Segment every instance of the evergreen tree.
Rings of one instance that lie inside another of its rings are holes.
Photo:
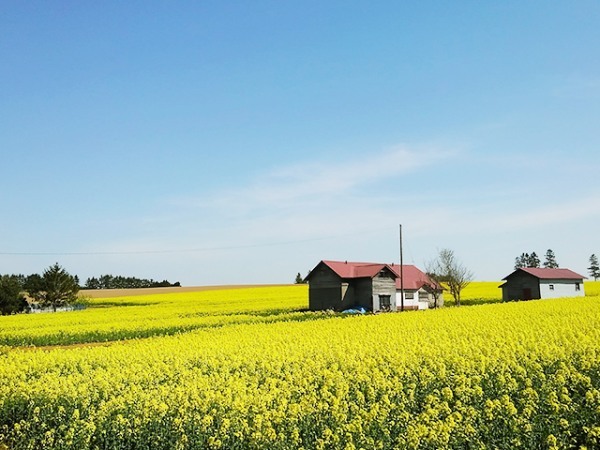
[[[43,307],[50,306],[55,312],[58,307],[70,304],[76,300],[79,287],[74,276],[71,275],[56,262],[54,265],[45,270],[39,285],[31,285],[28,291],[30,295]]]
[[[556,258],[554,252],[550,249],[549,248],[546,252],[545,257],[545,261],[543,265],[546,268],[558,268],[559,266],[556,260]]]
[[[516,257],[515,260],[514,268],[515,270],[519,269],[523,267],[522,262],[520,257]]]
[[[300,273],[298,272],[295,279],[295,284],[303,284],[304,282],[304,280]]]
[[[523,253],[515,259],[515,270],[521,268],[536,268],[540,267],[540,262],[539,258],[535,252],[530,253],[532,254],[527,253]]]
[[[529,267],[528,266],[530,257],[528,253],[522,253],[520,256],[515,259],[515,270],[521,268]]]
[[[42,277],[38,274],[31,274],[24,279],[23,285],[23,289],[28,292],[35,292],[43,290],[43,281]]]
[[[589,270],[590,277],[593,277],[595,281],[599,278],[600,278],[600,267],[598,259],[596,255],[592,254],[589,259],[589,263],[590,265],[588,268],[588,272]]]
[[[0,278],[0,314],[4,315],[18,313],[27,310],[28,306],[26,299],[22,294],[22,280],[20,280],[18,276],[1,275]]]
[[[527,267],[534,268],[539,268],[540,266],[540,260],[536,253],[534,252],[533,251],[529,257],[529,258]]]
[[[100,284],[97,278],[93,277],[86,279],[85,288],[88,289],[98,289],[100,288]]]

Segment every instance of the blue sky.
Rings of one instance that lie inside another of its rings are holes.
[[[497,280],[511,272],[516,255],[553,248],[560,265],[587,275],[588,255],[600,252],[600,153],[600,4],[592,1],[524,2],[346,2],[338,1],[174,2],[27,2],[5,1],[0,4],[0,138],[1,169],[0,273],[39,273],[56,261],[81,279],[106,273],[178,281],[186,285],[291,282],[298,271],[304,274],[322,259],[398,262],[398,224],[403,223],[405,262],[422,266],[442,248],[451,248],[479,280]]]

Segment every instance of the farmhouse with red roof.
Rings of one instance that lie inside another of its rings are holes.
[[[419,309],[421,310],[443,306],[443,289],[441,285],[430,278],[429,276],[414,265],[402,265],[402,278],[399,265],[392,265],[391,267],[397,275],[396,282],[396,298],[397,305],[400,309],[401,303],[401,289],[403,286],[404,292],[404,309]]]
[[[411,265],[404,265],[401,273],[400,266],[391,264],[323,260],[310,272],[306,279],[309,283],[309,309],[314,310],[327,310],[342,311],[347,309],[362,308],[371,311],[394,311],[400,309],[403,305],[405,309],[426,309],[431,306],[441,306],[442,302],[441,296],[442,288],[416,267]],[[404,289],[404,303],[400,293],[401,285]]]
[[[500,286],[502,288],[504,301],[515,300],[523,300],[567,297],[577,297],[585,295],[583,280],[585,277],[568,269],[558,268],[519,268],[503,279],[506,282]]]

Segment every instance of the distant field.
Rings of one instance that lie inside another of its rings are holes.
[[[502,292],[499,286],[503,283],[500,281],[473,281],[461,293],[461,305],[466,306],[493,303],[498,303],[502,301]],[[444,302],[446,306],[454,306],[455,302],[449,292],[444,292]]]
[[[197,292],[215,290],[252,288],[256,287],[287,286],[283,284],[268,284],[266,285],[225,285],[203,286],[170,287],[158,288],[147,288],[125,289],[84,289],[80,291],[79,295],[84,297],[95,298],[104,298],[149,295],[154,295],[174,293],[180,293]]]

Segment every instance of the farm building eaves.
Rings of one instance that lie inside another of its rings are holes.
[[[389,269],[396,278],[396,286],[399,290],[401,286],[400,273],[400,266],[393,264],[339,261],[323,260],[319,264],[323,263],[336,273],[341,279],[370,278],[375,277],[379,272],[385,268]],[[433,281],[424,273],[414,265],[403,265],[402,274],[403,282],[402,282],[404,289],[411,290],[417,290],[425,285],[429,285],[441,290],[441,286]]]
[[[332,270],[341,278],[347,279],[360,278],[374,278],[379,272],[385,268],[389,269],[394,276],[396,274],[388,264],[374,263],[356,262],[323,260],[321,262],[328,266]]]
[[[404,289],[413,290],[417,290],[426,285],[442,291],[442,287],[414,265],[402,265],[402,271],[403,285]],[[401,287],[400,272],[400,265],[392,265],[391,267],[398,277],[396,280],[396,286],[399,290]]]
[[[571,269],[555,268],[519,268],[506,277],[503,278],[503,280],[507,280],[510,276],[519,271],[523,271],[539,279],[547,279],[558,280],[562,279],[569,280],[582,280],[587,277],[585,277],[570,270]]]

